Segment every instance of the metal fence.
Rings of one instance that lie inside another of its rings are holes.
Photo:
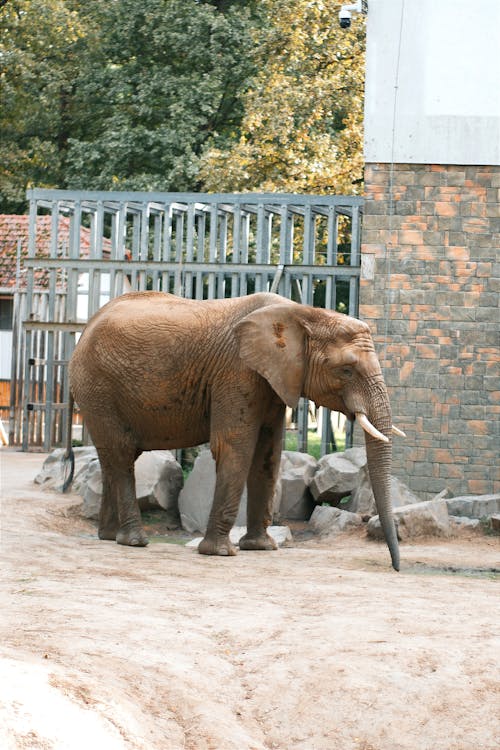
[[[29,250],[21,265],[22,282],[16,294],[15,308],[10,433],[12,442],[22,445],[24,450],[37,445],[47,451],[62,441],[66,427],[67,363],[86,320],[108,300],[129,290],[157,290],[197,299],[236,297],[260,291],[272,291],[294,300],[357,315],[360,267],[360,228],[362,197],[279,194],[207,194],[92,192],[32,189],[28,193],[30,204]],[[302,399],[298,412],[298,450],[307,448],[308,406]],[[332,435],[329,414],[322,415],[322,453],[332,449]]]

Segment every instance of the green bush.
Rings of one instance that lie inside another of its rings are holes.
[[[321,456],[321,439],[318,433],[316,431],[308,430],[307,453],[312,456],[318,461]],[[285,443],[285,450],[294,451],[298,450],[298,432],[295,430],[290,430],[286,432]],[[341,432],[337,432],[335,435],[335,440],[337,451],[345,451],[345,433]]]

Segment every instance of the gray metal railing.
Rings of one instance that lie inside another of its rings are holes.
[[[38,444],[47,450],[61,441],[65,427],[65,406],[67,399],[66,364],[74,347],[76,335],[90,316],[109,299],[130,290],[158,290],[198,299],[234,297],[260,291],[273,291],[291,299],[357,315],[360,266],[360,228],[363,199],[359,197],[282,194],[231,194],[94,192],[34,189],[27,192],[30,203],[29,253],[22,261],[23,282],[17,294],[17,342],[14,347],[15,392],[22,395],[22,402],[11,406],[11,436],[25,448]],[[299,451],[307,448],[307,404],[302,403],[299,410]],[[322,451],[327,452],[330,439],[328,414],[324,419]]]

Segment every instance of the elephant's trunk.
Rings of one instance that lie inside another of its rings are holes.
[[[398,572],[400,565],[398,540],[392,510],[390,483],[392,456],[392,444],[390,440],[387,444],[365,432],[368,469],[381,525],[391,556],[393,568]],[[370,385],[367,400],[369,405],[368,418],[378,431],[390,439],[392,431],[392,421],[389,401],[385,384],[381,377],[373,380]]]
[[[365,434],[368,468],[373,491],[381,525],[391,556],[393,568],[398,571],[400,566],[398,540],[392,510],[390,491],[390,481],[392,450],[391,444],[385,444]]]

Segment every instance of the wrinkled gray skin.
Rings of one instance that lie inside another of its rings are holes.
[[[143,450],[183,448],[210,442],[217,473],[215,492],[206,535],[198,550],[204,554],[234,555],[237,551],[228,538],[246,481],[248,489],[247,533],[239,543],[240,550],[275,549],[275,544],[266,531],[270,523],[273,492],[279,468],[285,405],[296,406],[300,395],[353,418],[355,413],[366,414],[371,423],[390,439],[391,413],[386,389],[367,324],[338,313],[296,304],[276,295],[264,293],[236,299],[209,301],[192,301],[157,292],[126,294],[109,302],[89,322],[73,354],[69,368],[72,395],[79,406],[98,453],[103,473],[103,497],[99,525],[99,538],[139,547],[147,544],[135,495],[134,462]],[[395,569],[399,569],[398,543],[393,520],[389,490],[392,445],[366,435],[369,470],[381,523]]]

